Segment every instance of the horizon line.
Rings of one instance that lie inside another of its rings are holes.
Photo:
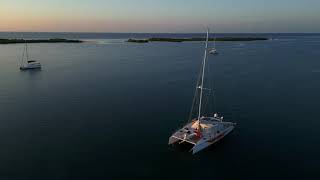
[[[80,31],[79,32],[75,31],[0,31],[0,33],[81,33],[104,34],[108,33],[113,34],[126,34],[130,33],[135,34],[201,34],[206,32],[101,32]],[[224,32],[226,33],[220,32],[212,32],[209,34],[320,34],[320,32]]]

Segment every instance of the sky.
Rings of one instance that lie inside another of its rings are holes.
[[[207,26],[219,33],[262,33],[266,32],[299,33],[320,33],[320,0],[0,0],[0,30],[5,32],[9,31],[50,32],[132,32],[142,33],[146,32],[155,33],[178,33],[201,32]]]

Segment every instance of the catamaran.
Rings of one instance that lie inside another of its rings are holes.
[[[25,47],[23,53],[21,61],[20,70],[38,69],[41,69],[41,64],[38,62],[34,60],[30,60],[29,58],[28,49],[27,40],[25,43]]]
[[[175,132],[170,136],[168,144],[170,145],[186,143],[192,145],[190,151],[194,154],[204,149],[217,142],[223,138],[232,131],[235,127],[236,123],[228,122],[224,121],[222,116],[219,116],[218,113],[212,113],[213,116],[207,116],[202,108],[204,103],[203,95],[203,91],[206,90],[212,91],[209,89],[204,87],[205,72],[206,66],[207,55],[209,50],[208,49],[209,30],[207,30],[207,34],[206,38],[204,58],[201,66],[200,77],[197,83],[195,96],[194,97],[194,101],[191,110],[191,122],[189,122],[180,129]],[[197,102],[196,117],[192,120],[192,114],[195,102]]]

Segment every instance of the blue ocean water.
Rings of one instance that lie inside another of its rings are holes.
[[[187,121],[200,65],[203,55],[204,44],[200,42],[170,43],[162,42],[143,44],[126,44],[125,39],[133,37],[138,38],[158,36],[168,36],[168,34],[127,34],[63,33],[0,33],[0,38],[12,38],[16,37],[33,38],[69,38],[89,40],[81,44],[29,44],[30,57],[41,62],[44,68],[40,71],[21,72],[18,68],[24,44],[0,45],[0,178],[5,179],[165,179],[171,178],[188,179],[194,178],[227,179],[310,179],[319,177],[320,157],[320,116],[319,112],[320,102],[320,34],[265,34],[256,36],[267,36],[273,39],[268,41],[244,42],[216,42],[220,55],[209,58],[210,73],[216,92],[216,109],[229,121],[238,123],[235,131],[220,142],[195,156],[167,146],[169,135]],[[190,37],[196,34],[171,35],[173,37]],[[244,36],[252,36],[252,34],[238,34]]]

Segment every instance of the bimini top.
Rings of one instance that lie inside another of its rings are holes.
[[[203,129],[207,129],[212,127],[213,125],[211,121],[211,123],[207,123],[203,122],[205,123],[200,123],[201,128]],[[199,121],[197,121],[193,123],[191,127],[191,128],[196,129],[199,127]]]

